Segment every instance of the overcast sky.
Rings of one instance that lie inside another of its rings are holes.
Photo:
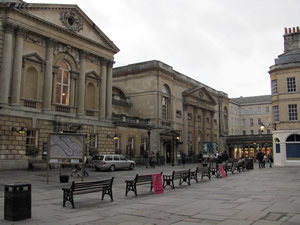
[[[269,68],[274,64],[274,59],[283,52],[283,40],[284,28],[300,26],[300,0],[294,0],[36,0],[24,0],[29,3],[46,3],[77,4],[102,31],[117,45],[120,50],[115,56],[115,67],[151,60],[159,60],[171,66],[175,70],[217,90],[227,93],[230,98],[244,96],[271,95]]]

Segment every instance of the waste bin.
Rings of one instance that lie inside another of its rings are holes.
[[[248,162],[247,167],[248,171],[250,169],[254,169],[254,162],[253,158],[248,158],[247,160]]]
[[[11,184],[9,185],[5,185],[5,189],[4,210],[4,218],[5,220],[14,221],[22,220],[24,219],[31,218],[31,184]]]

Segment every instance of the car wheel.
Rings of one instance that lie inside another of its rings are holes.
[[[111,165],[109,169],[111,172],[115,171],[115,166],[113,165],[112,166]]]
[[[134,164],[130,164],[129,169],[129,170],[133,170],[134,168]]]

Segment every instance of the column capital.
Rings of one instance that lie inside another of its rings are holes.
[[[5,22],[3,26],[4,30],[5,33],[9,33],[13,34],[16,28],[16,27],[13,23],[7,22]]]
[[[28,31],[29,30],[23,29],[25,28],[18,27],[16,30],[16,37],[20,37],[25,38],[25,36]]]
[[[49,48],[54,48],[55,44],[56,44],[56,40],[52,38],[46,38],[46,46]]]
[[[109,61],[107,62],[109,67],[112,67],[115,62],[116,61],[111,60],[107,60]]]
[[[100,62],[102,66],[103,65],[107,64],[109,60],[104,58],[100,58]]]
[[[79,55],[80,59],[86,59],[88,54],[88,51],[84,50],[79,50]]]

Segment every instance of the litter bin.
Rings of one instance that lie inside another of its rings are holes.
[[[5,220],[14,221],[22,220],[24,219],[31,218],[31,184],[12,184],[10,185],[5,185],[5,189],[4,210],[4,218]]]
[[[247,159],[248,162],[247,167],[248,171],[250,169],[254,169],[254,162],[253,158],[251,158]]]

